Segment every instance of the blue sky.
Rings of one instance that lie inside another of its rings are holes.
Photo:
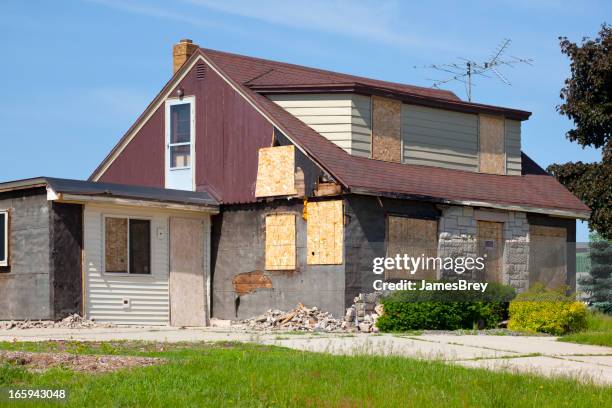
[[[556,112],[554,107],[560,103],[559,92],[568,73],[568,60],[559,51],[557,36],[564,35],[574,40],[596,34],[601,23],[612,16],[612,3],[603,1],[566,2],[559,0],[466,1],[456,2],[391,1],[215,1],[201,0],[161,1],[103,0],[81,1],[21,1],[3,0],[0,4],[0,75],[4,97],[0,101],[0,132],[1,138],[0,181],[44,175],[73,178],[86,178],[171,76],[171,46],[181,38],[190,38],[201,46],[393,81],[430,86],[429,78],[443,78],[442,74],[412,67],[426,64],[456,62],[459,57],[486,59],[504,37],[513,39],[507,55],[534,58],[534,65],[503,69],[513,86],[507,86],[494,79],[477,80],[473,101],[530,110],[534,115],[523,126],[523,149],[541,165],[572,160],[593,161],[599,159],[600,153],[593,149],[583,149],[565,139],[564,134],[572,124]],[[463,84],[445,86],[466,98]],[[587,228],[579,225],[578,240],[587,240]]]

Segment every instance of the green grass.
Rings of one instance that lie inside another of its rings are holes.
[[[590,312],[588,318],[588,326],[587,330],[575,333],[569,334],[560,338],[560,341],[570,342],[583,344],[598,345],[612,347],[612,316],[597,312]]]
[[[207,344],[172,344],[138,342],[86,343],[67,342],[11,343],[0,343],[0,349],[31,351],[64,351],[81,354],[123,354],[164,357],[168,364],[96,375],[80,374],[63,369],[55,369],[42,373],[30,373],[19,367],[0,365],[0,386],[66,388],[70,393],[69,402],[60,406],[77,407],[133,406],[152,407],[189,406],[299,406],[358,407],[367,406],[438,407],[442,406],[539,407],[583,407],[610,406],[612,402],[612,387],[600,387],[567,379],[556,379],[464,368],[435,361],[423,361],[397,357],[357,356],[336,356],[248,344],[223,343]]]

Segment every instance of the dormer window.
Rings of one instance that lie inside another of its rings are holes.
[[[193,159],[194,153],[195,113],[195,99],[192,97],[183,97],[185,98],[169,100],[166,103],[166,143],[167,147],[166,158],[166,180],[165,184],[166,188],[185,190],[193,190],[194,170],[194,163]]]

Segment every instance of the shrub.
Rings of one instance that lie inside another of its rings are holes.
[[[509,311],[510,317],[508,328],[512,330],[521,330],[535,332],[542,332],[557,335],[584,330],[587,326],[587,308],[582,302],[576,301],[573,297],[566,294],[563,288],[554,290],[547,290],[542,284],[537,284],[527,292],[518,295],[515,300],[510,303]]]
[[[382,298],[381,302],[384,306],[384,313],[377,321],[376,325],[382,331],[402,331],[428,329],[439,330],[473,329],[476,325],[480,328],[489,328],[494,327],[508,316],[508,302],[516,295],[513,288],[499,284],[489,283],[486,292],[458,291],[451,292],[445,291],[398,291]]]

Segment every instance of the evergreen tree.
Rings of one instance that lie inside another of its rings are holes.
[[[608,314],[612,314],[612,242],[604,239],[600,236],[596,234],[591,234],[589,245],[590,266],[588,274],[578,281],[587,295],[589,304],[594,308]]]

